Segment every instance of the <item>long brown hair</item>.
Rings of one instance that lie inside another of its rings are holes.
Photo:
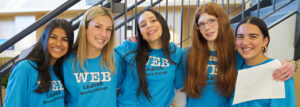
[[[215,81],[216,87],[216,91],[220,91],[221,95],[226,96],[230,96],[234,88],[236,78],[235,65],[235,53],[234,34],[233,30],[230,24],[229,18],[227,16],[225,12],[221,7],[216,4],[212,3],[208,3],[199,7],[195,15],[193,29],[192,45],[190,49],[186,59],[187,65],[186,64],[187,76],[185,82],[185,90],[190,97],[201,97],[201,93],[203,88],[207,83],[207,67],[210,55],[207,41],[199,31],[197,28],[196,24],[202,13],[206,13],[213,16],[217,18],[219,26],[218,34],[214,44],[216,50],[217,56],[217,64],[216,66],[218,71],[217,80]]]

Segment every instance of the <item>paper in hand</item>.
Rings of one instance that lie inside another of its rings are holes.
[[[284,82],[280,81],[273,80],[273,79],[272,75],[275,70],[281,66],[281,64],[279,60],[274,60],[265,64],[256,66],[251,68],[239,70],[236,83],[236,87],[234,95],[233,105],[236,104],[248,101],[260,99],[266,99],[281,98],[285,98],[285,91]]]

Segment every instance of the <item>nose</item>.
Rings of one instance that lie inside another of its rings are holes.
[[[245,45],[249,44],[250,40],[248,37],[245,37],[242,42],[243,45]]]
[[[62,44],[62,39],[59,39],[55,41],[57,46],[61,46]]]
[[[150,28],[154,25],[150,22],[147,23],[147,28]]]

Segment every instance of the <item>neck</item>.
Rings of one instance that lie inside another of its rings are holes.
[[[246,64],[251,66],[252,65],[257,65],[269,59],[269,58],[264,55],[260,55],[262,56],[259,56],[255,58],[249,59],[245,59]]]
[[[101,53],[101,49],[97,49],[92,47],[93,46],[87,46],[87,58],[91,59],[94,58],[98,57]]]
[[[162,41],[160,40],[156,40],[158,41],[148,42],[148,45],[153,49],[160,49],[164,46],[162,46]]]
[[[50,58],[50,64],[52,67],[55,63],[57,59]]]
[[[208,42],[208,47],[210,51],[215,51],[215,49],[214,42],[210,41],[206,41]]]

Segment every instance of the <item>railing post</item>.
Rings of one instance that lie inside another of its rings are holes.
[[[260,13],[260,0],[256,0],[258,1],[257,4],[257,16],[259,19]]]
[[[296,28],[295,32],[296,30],[295,37],[295,45],[294,43],[295,49],[294,56],[294,60],[299,60],[300,58],[300,30],[299,32],[300,26],[300,8],[299,3],[300,5],[300,0],[297,0],[298,7],[297,10],[297,17],[296,22],[297,20],[296,24]]]
[[[181,0],[181,21],[182,19],[181,23],[180,27],[181,25],[180,34],[180,47],[182,47],[182,42],[183,38],[182,40],[183,32],[183,27],[182,29],[183,23],[183,12],[184,0]]]
[[[245,0],[242,0],[242,14],[241,18],[242,16],[241,20],[245,19],[244,18],[244,14],[245,4]]]
[[[273,0],[273,11],[275,11],[276,0]]]
[[[166,14],[165,16],[167,25],[168,23],[168,0],[166,0],[165,13],[166,11],[165,15]]]
[[[125,0],[125,2],[124,6],[125,4],[124,8],[125,12],[124,16],[125,22],[124,26],[125,36],[124,34],[126,40],[127,38],[127,26],[128,28],[127,23],[127,0]]]
[[[190,26],[189,28],[190,24],[190,0],[188,2],[188,24],[187,28],[188,26],[187,31],[187,37],[189,37],[189,32]]]
[[[227,4],[226,2],[227,5],[226,10],[228,16],[229,14],[229,3],[230,5],[229,0],[227,0]]]

